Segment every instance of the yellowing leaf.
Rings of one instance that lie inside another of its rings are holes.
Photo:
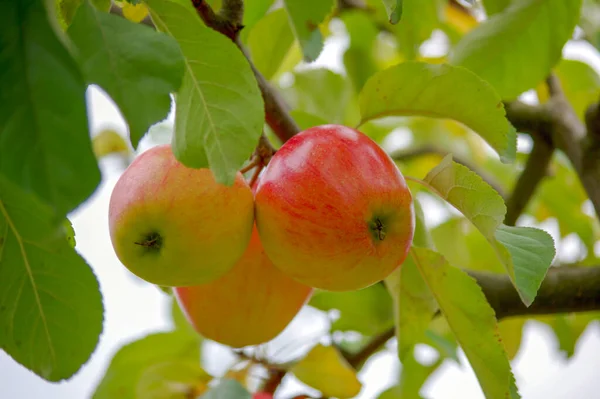
[[[370,120],[388,116],[423,116],[453,119],[466,125],[478,134],[494,148],[503,160],[509,162],[515,159],[516,151],[516,131],[508,122],[501,98],[488,83],[466,69],[445,64],[429,64],[421,62],[411,61],[402,63],[377,73],[368,80],[360,93],[359,100],[362,124]]]
[[[92,141],[93,145],[93,151],[97,158],[101,158],[108,155],[117,153],[128,154],[131,152],[129,147],[121,135],[112,129],[105,129],[95,136]]]
[[[435,297],[440,308],[467,357],[476,374],[485,396],[489,398],[519,398],[509,362],[500,337],[494,311],[490,306],[477,282],[460,269],[450,266],[442,256],[434,251],[423,248],[413,247],[411,253],[424,279]]]
[[[523,330],[526,319],[522,317],[518,317],[514,318],[509,318],[501,320],[498,325],[500,334],[502,338],[502,342],[507,353],[509,359],[513,359],[516,355],[520,347],[523,333]]]
[[[312,349],[302,360],[292,367],[290,371],[302,382],[320,391],[325,396],[333,396],[341,399],[354,397],[360,392],[362,385],[356,376],[356,372],[341,355],[337,349],[331,346],[326,346],[319,344]]]
[[[138,23],[148,16],[148,10],[147,6],[143,3],[139,3],[134,5],[126,1],[123,5],[123,16],[129,20]]]
[[[458,7],[450,3],[445,6],[445,16],[447,21],[449,25],[453,26],[456,30],[463,34],[468,32],[477,26],[478,24],[477,20],[469,13],[465,11],[462,7]]]

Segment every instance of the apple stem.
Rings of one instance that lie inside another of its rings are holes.
[[[162,242],[162,237],[157,233],[152,233],[148,235],[140,242],[134,242],[134,244],[142,246],[153,250],[157,250],[160,249]]]

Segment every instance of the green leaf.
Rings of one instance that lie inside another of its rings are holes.
[[[74,17],[78,9],[85,0],[54,0],[56,7],[56,11],[57,17],[61,26],[65,29],[71,24]],[[92,4],[100,11],[108,12],[111,6],[111,0],[91,0]]]
[[[200,399],[251,399],[252,396],[238,381],[230,379],[224,379],[214,388],[200,397]]]
[[[58,217],[63,217],[90,196],[100,182],[100,174],[89,136],[85,97],[86,86],[76,63],[57,36],[48,21],[45,7],[41,0],[4,1],[0,4],[0,78],[0,173],[29,193],[33,193],[55,209]]]
[[[288,20],[285,10],[279,9],[268,14],[258,22],[250,32],[248,39],[248,45],[255,67],[263,74],[266,79],[271,79],[278,69],[289,51],[294,40],[293,34],[288,22]]]
[[[399,385],[390,388],[382,393],[377,399],[406,399],[421,398],[420,392],[422,387],[429,377],[442,363],[442,359],[441,357],[431,365],[424,365],[417,361],[411,351],[410,356],[408,356],[402,361],[402,365]]]
[[[563,90],[567,98],[582,121],[585,121],[585,113],[589,105],[596,101],[600,92],[600,77],[596,71],[589,65],[581,61],[562,59],[555,69],[556,76],[560,79]]]
[[[264,104],[257,84],[248,62],[240,50],[228,38],[205,26],[188,0],[146,0],[153,20],[157,27],[175,38],[179,44],[185,60],[185,72],[182,85],[177,95],[173,148],[176,158],[187,166],[194,168],[210,167],[217,181],[229,185],[233,183],[236,173],[250,156],[256,146],[264,124]]]
[[[274,0],[245,0],[244,3],[244,11],[243,22],[244,28],[241,32],[241,36],[244,41],[246,41],[247,36],[246,36],[249,31],[251,31],[255,24],[259,22],[265,15],[273,4]]]
[[[315,61],[320,54],[323,48],[323,38],[319,26],[334,8],[334,0],[284,0],[283,3],[288,15],[293,30],[302,50],[306,62]]]
[[[131,399],[135,398],[136,388],[140,382],[144,372],[155,365],[173,361],[178,362],[186,361],[200,363],[199,341],[188,335],[183,335],[177,332],[164,332],[149,335],[141,339],[126,344],[115,354],[102,379],[97,387],[93,399],[111,399],[118,398]]]
[[[560,61],[563,46],[571,37],[578,20],[582,0],[525,0],[512,2],[508,8],[471,31],[457,44],[450,58],[452,64],[466,67],[491,84],[504,100],[512,100],[525,91],[536,86],[540,82],[545,79],[550,71]]]
[[[0,174],[0,347],[16,361],[48,381],[61,381],[74,375],[88,359],[96,347],[103,323],[103,305],[98,283],[92,271],[86,263],[75,251],[68,241],[68,235],[62,222],[57,224],[53,210],[32,195],[26,193]]]
[[[388,15],[389,21],[391,24],[395,24],[399,22],[402,16],[403,8],[403,0],[382,0]]]
[[[309,305],[321,310],[327,311],[333,309],[338,309],[341,315],[339,319],[335,321],[332,326],[333,330],[346,331],[350,330],[358,332],[365,335],[373,335],[379,333],[393,325],[393,313],[392,304],[390,296],[383,285],[376,284],[362,290],[345,292],[337,292],[319,291],[314,294],[309,303]]]
[[[486,13],[488,17],[503,11],[505,9],[510,5],[511,1],[512,0],[482,0],[483,4],[485,8]]]
[[[213,378],[200,367],[198,359],[194,361],[186,360],[171,360],[160,363],[154,364],[145,369],[140,377],[136,387],[136,394],[135,398],[152,399],[184,399],[195,398],[208,389],[207,383]]]
[[[399,22],[393,29],[398,42],[399,49],[406,58],[412,60],[416,59],[419,55],[419,49],[422,43],[429,38],[434,30],[439,26],[440,18],[445,12],[446,1],[435,0],[431,0],[424,2],[420,0],[402,0],[402,18]]]
[[[132,23],[120,17],[95,10],[86,0],[78,11],[74,20],[68,31],[68,35],[78,48],[78,58],[87,81],[99,85],[109,94],[119,107],[129,126],[129,131],[132,144],[136,147],[142,137],[154,123],[166,118],[171,107],[170,93],[176,91],[180,87],[184,69],[183,60],[176,41],[172,38],[156,31],[145,25]]]
[[[374,50],[375,42],[379,32],[372,19],[366,13],[361,10],[347,10],[340,16],[346,27],[350,41],[348,48],[344,54],[343,60],[346,71],[353,84],[355,92],[360,91],[368,79],[377,69],[374,57]]]
[[[72,248],[75,248],[76,246],[75,232],[72,225],[71,221],[67,218],[63,223],[64,230],[65,234],[65,237],[67,241]]]
[[[182,311],[177,301],[173,295],[171,297],[171,320],[173,324],[175,331],[185,334],[194,336],[197,340],[201,340],[201,336],[195,330]]]
[[[494,312],[487,301],[481,289],[473,279],[460,269],[450,266],[442,256],[431,250],[414,246],[411,253],[423,277],[437,301],[440,308],[475,372],[486,397],[493,398],[519,397],[510,393],[516,391],[509,362],[498,331],[498,327]]]
[[[420,342],[424,342],[426,332],[434,314],[438,309],[435,300],[420,274],[417,267],[412,258],[408,257],[401,266],[385,279],[385,285],[393,298],[396,329],[395,329],[397,341],[399,359],[403,361],[411,354],[415,345]],[[425,247],[431,246],[431,239],[425,225],[423,212],[419,201],[415,199],[414,204],[416,220],[413,244]]]
[[[464,124],[472,129],[488,142],[500,155],[505,162],[514,161],[516,152],[516,132],[506,118],[503,103],[491,86],[466,69],[443,64],[431,64],[410,61],[400,64],[377,73],[366,83],[360,95],[359,102],[362,120],[361,124],[373,119],[389,116],[424,116],[453,119]]]
[[[512,227],[501,225],[506,212],[506,208],[502,199],[481,177],[464,166],[452,161],[452,156],[448,154],[441,163],[428,173],[424,180],[444,199],[455,207],[475,225],[493,247],[498,257],[505,267],[524,304],[528,306],[532,303],[551,263],[555,254],[554,244],[550,235],[542,230],[526,227]]]

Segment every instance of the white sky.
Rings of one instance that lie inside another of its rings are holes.
[[[71,217],[76,231],[77,249],[91,265],[100,280],[106,309],[104,330],[98,348],[88,363],[69,381],[56,384],[48,383],[14,362],[4,352],[0,352],[0,399],[81,399],[89,397],[115,351],[125,343],[150,333],[169,328],[167,297],[153,287],[134,280],[116,258],[109,239],[107,221],[108,200],[113,187],[122,170],[119,160],[107,159],[101,162],[104,179],[96,194]],[[532,321],[526,325],[523,344],[513,366],[522,397],[528,399],[594,398],[600,389],[600,322],[590,325],[578,343],[575,356],[567,362],[557,350],[558,345],[549,327]],[[429,379],[422,392],[423,396],[438,399],[477,399],[484,398],[472,370],[461,352],[461,366],[448,361]],[[359,376],[364,385],[359,399],[373,399],[380,392],[394,384],[398,371],[394,348],[390,347],[370,360]],[[292,342],[307,342],[326,325],[322,317],[317,311],[305,309],[271,347],[272,351]],[[111,126],[124,133],[126,127],[117,109],[98,89],[92,89],[89,94],[92,132],[98,132],[102,127]],[[210,345],[203,354],[208,361],[208,372],[221,374],[231,359],[220,345]],[[330,66],[339,71],[341,50],[346,42],[338,38],[331,41],[317,64]],[[570,57],[588,59],[597,69],[600,64],[597,56],[591,57],[591,52],[581,50],[578,46],[570,45],[564,52]],[[312,392],[293,380],[286,380],[281,397],[291,397],[293,393]],[[426,361],[430,351],[422,350],[417,354]],[[144,146],[152,145],[146,139]]]

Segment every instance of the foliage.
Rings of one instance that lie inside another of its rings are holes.
[[[483,0],[487,18],[478,20],[455,1],[366,0],[364,7],[337,8],[334,0],[247,0],[238,44],[205,25],[190,0],[129,0],[115,3],[124,17],[110,14],[111,2],[104,0],[25,0],[0,2],[0,320],[0,347],[14,360],[49,382],[70,379],[92,355],[102,331],[103,307],[98,281],[76,249],[75,233],[67,217],[92,195],[101,181],[98,159],[116,151],[127,155],[148,132],[158,128],[174,105],[175,121],[172,142],[176,158],[191,168],[209,167],[219,182],[230,185],[236,172],[249,160],[264,129],[273,141],[278,135],[267,122],[270,103],[263,97],[253,67],[282,95],[300,129],[331,122],[358,127],[390,153],[409,182],[417,209],[417,230],[411,255],[402,266],[382,283],[351,293],[317,292],[307,305],[325,312],[339,311],[329,332],[356,333],[358,345],[334,339],[330,346],[319,345],[284,366],[300,380],[327,396],[354,397],[363,387],[356,375],[359,364],[348,361],[368,342],[395,326],[402,371],[397,385],[379,397],[417,397],[428,377],[447,359],[457,361],[457,348],[463,349],[487,397],[519,397],[509,362],[519,350],[524,323],[533,319],[551,325],[562,350],[570,357],[581,334],[599,314],[561,314],[498,320],[480,288],[467,272],[482,271],[509,278],[525,306],[532,306],[552,262],[561,267],[552,237],[535,223],[556,219],[561,239],[571,235],[583,241],[585,264],[598,263],[593,249],[600,232],[597,219],[581,210],[589,199],[574,168],[558,153],[552,157],[548,172],[522,213],[529,226],[505,226],[506,200],[527,160],[527,150],[516,151],[518,133],[507,117],[505,103],[533,88],[540,104],[550,101],[544,79],[554,71],[580,121],[600,92],[600,78],[590,64],[562,58],[562,49],[579,25],[590,43],[600,48],[600,26],[587,15],[600,6],[593,0]],[[174,305],[174,330],[154,333],[126,344],[115,354],[95,392],[95,398],[184,398],[251,397],[252,386],[243,378],[214,378],[204,371],[200,358],[201,340]],[[90,84],[99,85],[116,104],[128,125],[129,142],[91,140],[85,93]],[[343,72],[309,64],[321,55],[327,39],[336,33],[332,21],[343,25],[349,39],[339,66]],[[423,366],[413,355],[416,344],[430,345],[440,356],[435,363]],[[447,218],[433,227],[422,207],[426,199],[444,208]],[[449,39],[438,55],[427,54],[423,45],[435,32]],[[216,9],[225,1],[208,1]]]

